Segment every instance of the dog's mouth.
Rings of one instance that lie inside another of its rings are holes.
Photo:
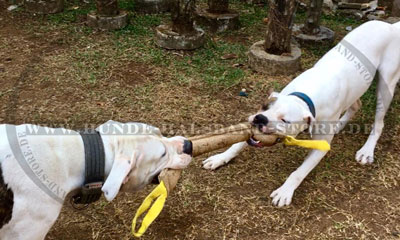
[[[261,142],[257,140],[256,141],[252,135],[247,141],[248,145],[255,147],[260,148],[264,147],[264,144]]]
[[[159,176],[161,172],[161,171],[156,174],[155,175],[152,179],[151,182],[151,184],[160,184],[159,177]]]

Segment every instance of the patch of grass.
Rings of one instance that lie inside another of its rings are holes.
[[[129,11],[134,11],[135,9],[135,1],[131,0],[121,0],[119,1],[118,2],[119,8],[122,9]]]
[[[322,17],[322,24],[327,24],[334,28],[335,28],[334,26],[340,27],[347,26],[357,26],[361,24],[362,22],[362,21],[354,19],[354,18],[347,17],[336,15],[329,15],[323,14]]]
[[[215,67],[206,69],[204,79],[207,83],[214,84],[219,84],[226,85],[228,86],[233,85],[239,81],[243,78],[245,74],[244,74],[243,70],[235,68],[226,68],[219,66]]]
[[[193,55],[182,58],[181,61],[176,61],[175,66],[190,75],[195,75],[202,79],[209,84],[218,84],[226,86],[234,85],[244,78],[246,74],[243,70],[232,66],[234,63],[247,61],[245,54],[246,48],[240,44],[229,44],[223,41],[209,41],[205,47],[200,49],[193,53]],[[227,60],[221,60],[221,57],[227,54],[233,54],[237,56],[237,59]]]
[[[255,6],[251,4],[244,4],[237,7],[241,12],[240,17],[241,25],[249,27],[258,24],[262,24],[262,20],[267,17],[268,13],[268,8],[265,4],[265,6]]]
[[[162,15],[132,15],[130,19],[130,24],[129,24],[124,28],[120,30],[114,31],[114,34],[117,36],[132,35],[136,37],[147,37],[152,36],[155,27],[161,24],[163,17]],[[142,41],[144,39],[135,39],[138,41]]]
[[[75,77],[78,82],[87,83],[92,85],[96,84],[99,78],[104,75],[108,65],[107,62],[107,56],[105,56],[104,52],[100,51],[82,50],[76,50],[74,56],[73,55],[74,60],[73,65],[74,63],[74,68],[76,76]]]
[[[59,13],[53,14],[49,14],[47,17],[49,21],[55,24],[68,24],[77,22],[79,20],[79,16],[85,16],[91,11],[96,10],[94,2],[92,2],[89,4],[82,4],[82,2],[77,0],[74,1],[66,3],[65,10]]]
[[[372,83],[370,87],[367,91],[361,98],[362,103],[362,107],[361,110],[364,121],[372,121],[375,115],[377,98],[376,91],[378,78],[376,75],[375,78]]]

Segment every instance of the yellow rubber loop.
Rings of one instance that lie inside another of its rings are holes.
[[[168,194],[165,185],[162,180],[159,185],[147,196],[137,211],[135,216],[132,222],[132,232],[133,236],[137,237],[141,237],[145,233],[147,229],[151,224],[158,216],[162,210]],[[136,222],[138,218],[148,210],[147,214],[143,219],[142,224],[136,233]],[[151,206],[154,199],[156,199],[153,205]]]
[[[298,140],[293,137],[289,136],[286,136],[284,140],[284,144],[288,145],[292,145],[319,150],[324,151],[329,151],[330,149],[330,144],[325,140]]]

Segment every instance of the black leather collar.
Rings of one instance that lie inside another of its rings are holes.
[[[315,107],[313,103],[313,102],[309,96],[301,92],[294,92],[289,94],[290,95],[292,95],[297,97],[304,101],[308,106],[310,111],[315,119],[316,114]]]
[[[103,142],[99,133],[95,130],[84,130],[80,132],[84,145],[85,159],[85,180],[84,185],[79,193],[73,197],[73,202],[76,204],[88,204],[97,201],[101,197],[102,193],[101,189],[103,185],[105,176],[105,155]]]

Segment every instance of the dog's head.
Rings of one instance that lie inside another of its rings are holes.
[[[178,169],[182,169],[188,166],[192,158],[189,154],[184,153],[184,145],[187,140],[183,137],[178,137],[166,138],[162,136],[159,129],[148,125],[135,123],[127,123],[125,124],[115,123],[124,126],[124,133],[128,127],[141,128],[134,131],[139,131],[134,134],[128,132],[127,134],[111,134],[107,136],[114,156],[114,161],[109,174],[102,188],[106,198],[109,201],[113,200],[120,191],[137,191],[141,189],[158,177],[159,173],[165,168]]]
[[[259,112],[249,117],[249,122],[258,127],[260,131],[266,134],[273,134],[295,136],[306,129],[310,127],[315,120],[311,112],[301,99],[295,96],[289,96],[270,91],[268,99],[266,104],[264,104]]]

